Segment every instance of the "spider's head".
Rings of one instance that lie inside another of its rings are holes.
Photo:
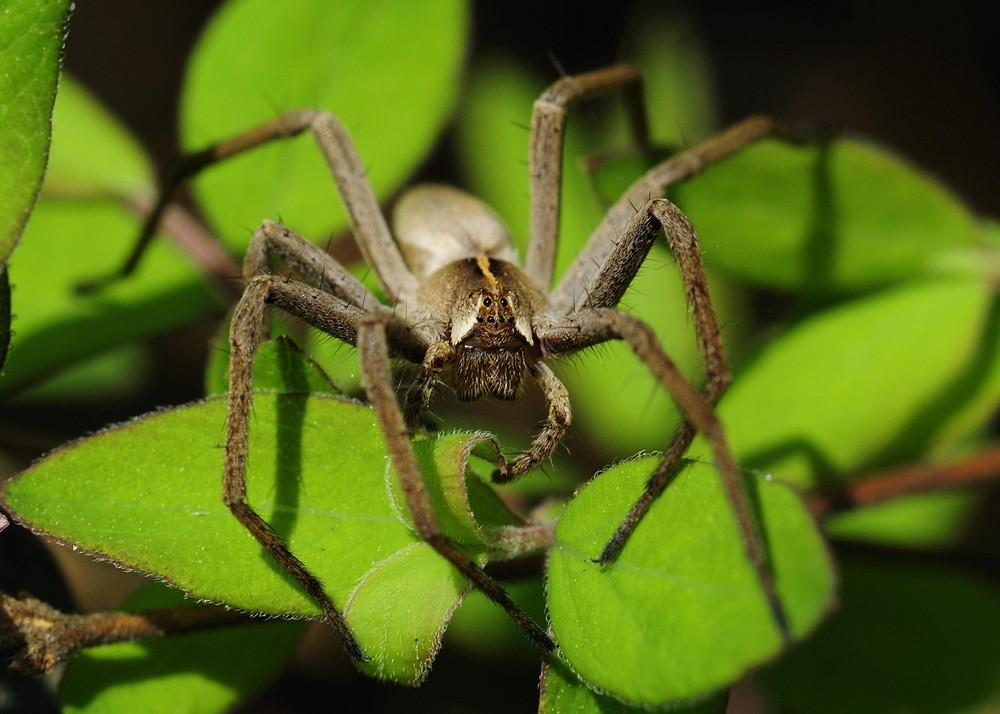
[[[457,262],[450,318],[450,339],[457,353],[452,375],[453,386],[460,399],[471,400],[487,395],[500,399],[514,399],[527,363],[527,352],[535,350],[531,321],[535,299],[531,290],[525,287],[523,276],[514,264],[482,256]]]

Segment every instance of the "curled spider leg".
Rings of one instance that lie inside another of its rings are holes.
[[[528,366],[528,370],[538,383],[548,404],[548,411],[546,420],[527,451],[515,459],[509,461],[500,456],[501,461],[493,476],[494,483],[507,483],[530,471],[550,457],[571,423],[571,411],[568,391],[550,368],[542,362],[538,361]],[[431,346],[426,355],[419,375],[406,393],[403,411],[405,422],[411,430],[415,429],[421,412],[427,408],[441,371],[455,360],[455,350],[448,342],[438,342]]]
[[[439,341],[432,344],[428,350],[422,362],[420,371],[415,381],[407,391],[404,400],[403,413],[405,422],[410,430],[414,431],[418,428],[421,413],[428,408],[441,371],[451,364],[455,358],[454,349],[451,344],[445,341]]]
[[[506,483],[528,472],[550,457],[571,423],[571,411],[568,391],[550,368],[542,362],[536,362],[529,366],[529,371],[538,383],[542,390],[548,405],[547,418],[538,434],[534,438],[527,452],[512,461],[502,461],[499,468],[493,475],[493,482]]]
[[[362,381],[374,410],[399,479],[418,536],[451,563],[485,595],[506,610],[509,615],[541,649],[549,653],[555,649],[555,645],[546,632],[527,615],[509,596],[502,586],[456,546],[441,530],[410,442],[408,430],[392,386],[387,338],[387,315],[369,315],[360,322],[357,342],[362,374]]]

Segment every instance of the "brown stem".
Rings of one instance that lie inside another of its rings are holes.
[[[889,471],[879,472],[845,485],[840,489],[813,494],[807,498],[807,505],[815,517],[822,519],[843,511],[914,494],[943,489],[951,489],[994,479],[1000,479],[1000,443],[964,459],[946,464],[917,464]]]
[[[138,613],[106,612],[84,615],[62,613],[43,602],[30,597],[16,598],[0,592],[0,656],[9,660],[9,667],[12,671],[38,675],[50,672],[82,649],[87,647],[194,632],[265,620],[236,611],[210,605],[194,605],[189,607],[161,609]]]
[[[243,291],[240,266],[225,250],[217,238],[206,228],[204,224],[188,211],[177,203],[171,203],[164,208],[160,223],[160,230],[176,245],[197,264],[200,269],[227,298],[234,302],[240,297]],[[126,198],[125,202],[130,211],[145,221],[153,208],[152,203],[148,199]]]

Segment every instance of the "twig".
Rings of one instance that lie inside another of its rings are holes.
[[[1000,443],[964,459],[946,464],[918,464],[888,471],[875,473],[856,481],[846,484],[840,489],[813,494],[807,498],[807,506],[817,518],[822,519],[846,510],[878,503],[904,496],[936,490],[952,489],[986,481],[1000,479]]]
[[[159,227],[167,237],[195,262],[203,273],[207,276],[226,298],[234,302],[243,293],[242,273],[238,264],[225,250],[218,239],[206,228],[204,224],[188,211],[177,203],[171,203],[164,207]],[[148,199],[125,198],[125,203],[132,212],[143,220],[147,219],[153,207]]]
[[[0,657],[8,658],[10,670],[28,674],[42,674],[50,672],[82,649],[93,646],[168,636],[263,621],[267,618],[254,618],[248,614],[211,605],[203,605],[155,610],[140,613],[108,612],[80,615],[62,613],[43,602],[30,597],[16,598],[0,592]]]

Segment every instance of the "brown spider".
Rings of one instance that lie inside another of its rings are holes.
[[[514,399],[525,372],[537,382],[549,406],[546,420],[525,454],[501,463],[493,479],[501,483],[518,477],[548,459],[571,422],[569,396],[547,362],[609,340],[624,340],[680,406],[685,417],[639,499],[595,561],[611,562],[666,484],[697,431],[708,439],[745,545],[780,630],[788,633],[750,499],[713,410],[730,377],[703,269],[695,229],[675,205],[660,197],[669,185],[694,175],[708,164],[773,131],[770,120],[755,116],[648,171],[613,205],[558,285],[551,287],[559,226],[562,147],[567,108],[579,99],[623,88],[636,136],[644,143],[647,132],[639,69],[620,65],[556,81],[534,104],[530,145],[531,207],[530,241],[522,268],[506,230],[493,211],[475,198],[447,186],[425,185],[411,189],[397,202],[394,240],[347,133],[333,114],[309,110],[287,113],[248,132],[186,157],[164,190],[125,272],[135,265],[178,181],[209,165],[266,142],[311,130],[329,166],[345,205],[358,247],[377,277],[389,304],[384,304],[330,255],[285,227],[266,220],[251,238],[242,269],[247,284],[232,319],[230,385],[223,485],[224,501],[237,518],[320,606],[351,656],[363,660],[364,655],[341,613],[315,577],[246,501],[245,476],[254,353],[266,335],[265,308],[271,304],[358,348],[362,381],[397,471],[418,535],[504,609],[546,652],[556,647],[548,635],[510,599],[504,589],[441,532],[409,439],[439,380],[447,381],[461,399]],[[616,308],[660,232],[664,232],[682,275],[707,375],[701,392],[682,376],[645,322]],[[390,361],[395,356],[419,365],[418,375],[400,403],[393,386]],[[269,259],[276,253],[298,278],[273,275]]]

